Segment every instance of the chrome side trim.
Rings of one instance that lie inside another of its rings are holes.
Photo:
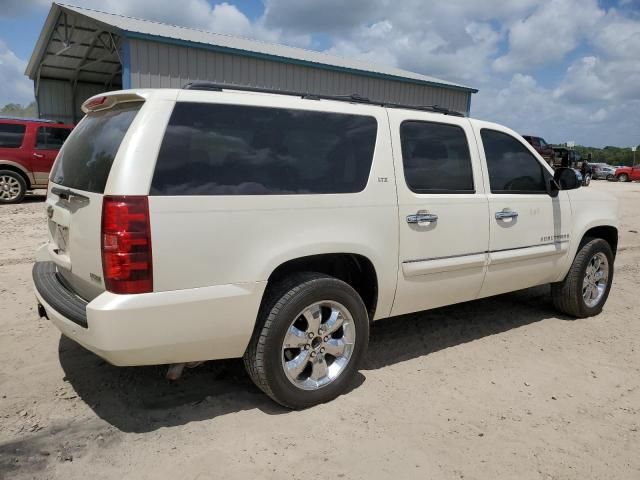
[[[490,250],[488,253],[505,252],[509,251],[513,251],[525,249],[542,246],[557,245],[567,243],[569,243],[569,240],[562,240],[560,241],[543,243],[524,246],[505,249]]]
[[[500,250],[491,252],[489,258],[489,266],[503,263],[514,262],[549,256],[562,255],[567,253],[569,241],[564,241],[562,242],[543,244],[527,247]]]
[[[402,270],[405,277],[409,277],[442,272],[481,267],[494,264],[506,263],[512,261],[518,261],[545,256],[565,254],[568,249],[569,240],[537,244],[513,248],[470,253],[466,254],[406,260],[402,262]]]
[[[403,262],[402,267],[403,274],[407,277],[411,277],[423,275],[474,268],[482,268],[488,264],[488,253],[477,253],[473,254],[446,257],[434,259],[418,260]]]
[[[437,260],[456,258],[489,253],[487,252],[489,251],[481,251],[479,252],[475,252],[466,254],[454,255],[435,257],[429,257],[421,259],[406,260],[402,262],[404,263],[408,263],[428,261]]]

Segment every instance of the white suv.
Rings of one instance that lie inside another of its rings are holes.
[[[610,291],[617,240],[617,206],[614,198],[580,188],[572,169],[553,170],[518,134],[502,126],[457,115],[437,108],[412,108],[374,104],[359,97],[325,97],[223,89],[206,84],[187,89],[130,90],[92,98],[83,105],[86,116],[73,131],[58,156],[51,175],[47,200],[49,242],[38,251],[33,275],[40,312],[68,336],[114,365],[172,364],[243,356],[250,377],[275,401],[295,409],[331,400],[346,389],[366,351],[371,321],[550,283],[554,304],[569,316],[584,317],[600,313]]]

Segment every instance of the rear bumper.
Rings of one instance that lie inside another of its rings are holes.
[[[43,302],[48,304],[61,315],[70,321],[82,327],[87,328],[87,320],[86,309],[88,302],[76,295],[70,287],[65,284],[62,278],[58,275],[55,263],[50,261],[35,262],[32,271],[32,277],[36,291],[41,297]]]
[[[65,335],[114,365],[124,366],[162,364],[237,357],[242,356],[252,334],[259,306],[266,282],[223,285],[182,290],[133,295],[120,295],[104,292],[90,302],[85,302],[70,291],[51,270],[51,266],[37,262],[33,270],[35,292],[39,303],[43,306],[50,321]],[[85,308],[86,327],[78,321],[78,308]]]

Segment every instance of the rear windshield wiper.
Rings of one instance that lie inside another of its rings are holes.
[[[91,199],[86,196],[73,191],[68,188],[64,189],[59,187],[53,187],[51,190],[52,193],[58,195],[62,199],[66,200],[70,200],[75,197],[79,199],[88,201]]]

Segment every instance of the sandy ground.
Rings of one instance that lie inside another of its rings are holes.
[[[368,356],[350,392],[329,404],[294,413],[278,407],[251,384],[238,360],[211,362],[188,372],[178,384],[167,384],[162,367],[114,368],[62,336],[48,321],[38,319],[29,276],[35,248],[46,239],[43,197],[34,197],[20,206],[0,206],[0,478],[120,479],[353,478],[565,479],[640,479],[640,184],[622,184],[593,181],[591,188],[613,192],[620,198],[623,223],[614,284],[604,312],[597,317],[578,321],[557,314],[550,304],[547,286],[375,323]]]

